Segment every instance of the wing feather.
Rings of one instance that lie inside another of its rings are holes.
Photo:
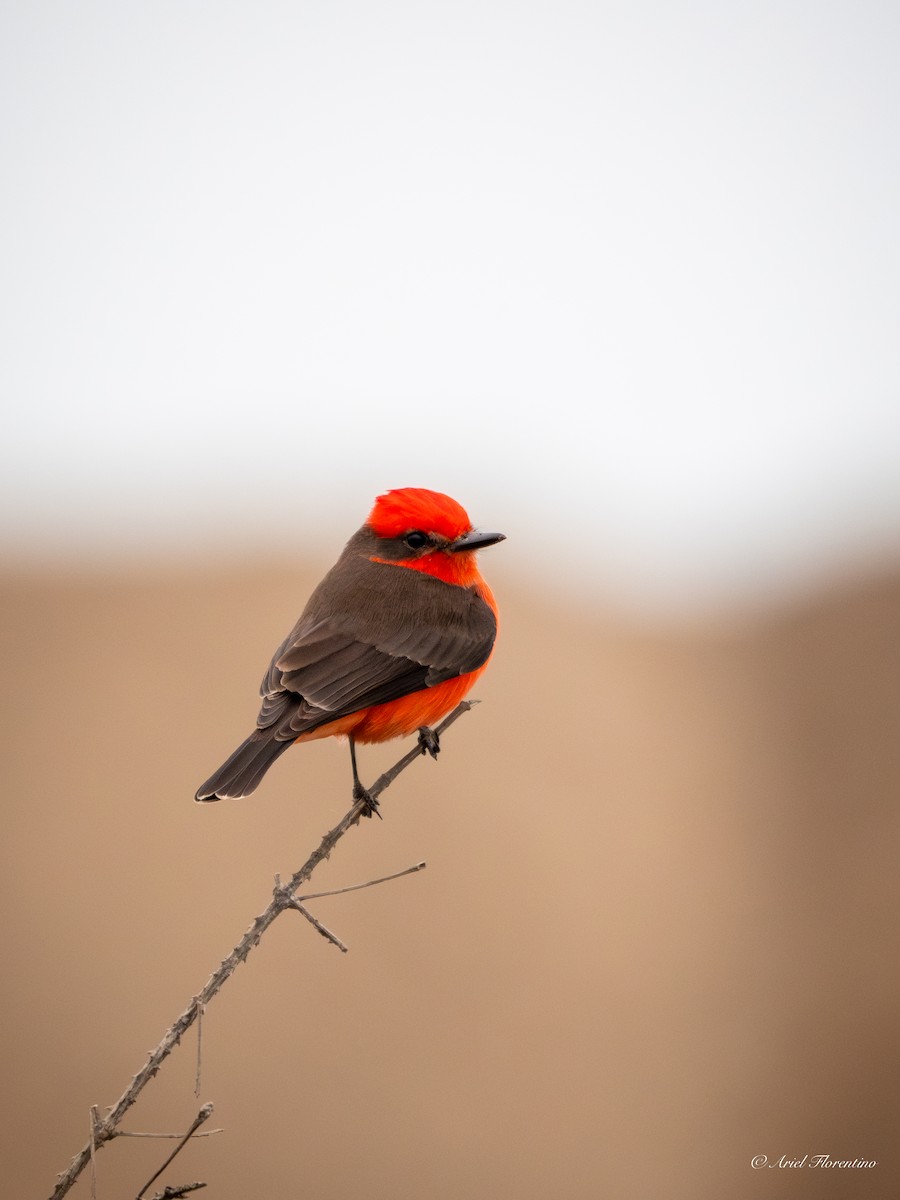
[[[352,538],[341,558],[315,591],[293,630],[276,652],[261,684],[262,703],[257,723],[259,729],[272,729],[278,741],[291,739],[322,724],[371,706],[392,700],[478,668],[488,659],[496,634],[496,620],[490,607],[475,589],[457,586],[403,567],[371,561],[366,529]]]

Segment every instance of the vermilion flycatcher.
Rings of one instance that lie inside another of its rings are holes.
[[[262,701],[256,729],[196,793],[198,802],[241,797],[254,792],[269,767],[291,744],[339,734],[349,736],[355,799],[370,799],[358,778],[354,742],[381,742],[419,730],[422,748],[436,756],[439,743],[430,727],[451,711],[470,690],[491,657],[497,629],[497,607],[491,592],[477,569],[475,551],[504,540],[505,534],[475,531],[464,509],[447,495],[420,488],[403,488],[379,496],[365,524],[349,541],[338,561],[314,591],[294,628],[275,653],[260,689]]]

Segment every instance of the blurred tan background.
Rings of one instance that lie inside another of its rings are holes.
[[[898,1027],[900,571],[848,578],[752,618],[655,628],[598,611],[567,609],[527,591],[496,550],[482,556],[503,608],[502,637],[477,708],[448,733],[439,762],[418,762],[384,797],[384,819],[353,830],[314,878],[315,890],[359,882],[427,859],[427,871],[368,891],[316,902],[312,908],[351,948],[342,956],[299,918],[285,913],[207,1011],[201,1100],[213,1100],[223,1133],[192,1145],[158,1185],[204,1179],[219,1200],[256,1196],[589,1198],[892,1197],[899,1189],[900,1031]],[[3,1163],[6,1195],[43,1195],[86,1137],[90,1104],[112,1105],[158,1039],[268,900],[274,873],[290,874],[349,805],[348,751],[333,741],[290,751],[251,801],[196,807],[192,790],[253,723],[258,676],[325,562],[305,573],[249,561],[245,566],[7,574],[2,583],[6,779]],[[181,1130],[192,1120],[195,1037],[191,1033],[125,1121],[126,1129]],[[118,1140],[98,1158],[100,1200],[133,1195],[166,1154],[168,1143]],[[751,1158],[814,1155],[878,1160],[873,1170],[752,1169]],[[398,755],[395,745],[362,751],[367,779]]]

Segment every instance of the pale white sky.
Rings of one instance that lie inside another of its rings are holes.
[[[227,2],[6,4],[0,13],[0,249],[4,431],[0,449],[0,544],[14,557],[278,546],[299,557],[310,542],[340,544],[386,486],[425,485],[454,493],[481,524],[511,533],[502,553],[524,573],[531,555],[561,547],[574,572],[631,602],[662,609],[774,595],[800,580],[900,549],[900,7],[886,2],[530,3]]]

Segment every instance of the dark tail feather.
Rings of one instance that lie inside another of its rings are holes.
[[[277,740],[270,729],[256,731],[241,744],[226,761],[197,791],[195,799],[201,802],[212,802],[220,799],[241,798],[255,791],[267,770],[278,757],[294,743],[290,740]]]

